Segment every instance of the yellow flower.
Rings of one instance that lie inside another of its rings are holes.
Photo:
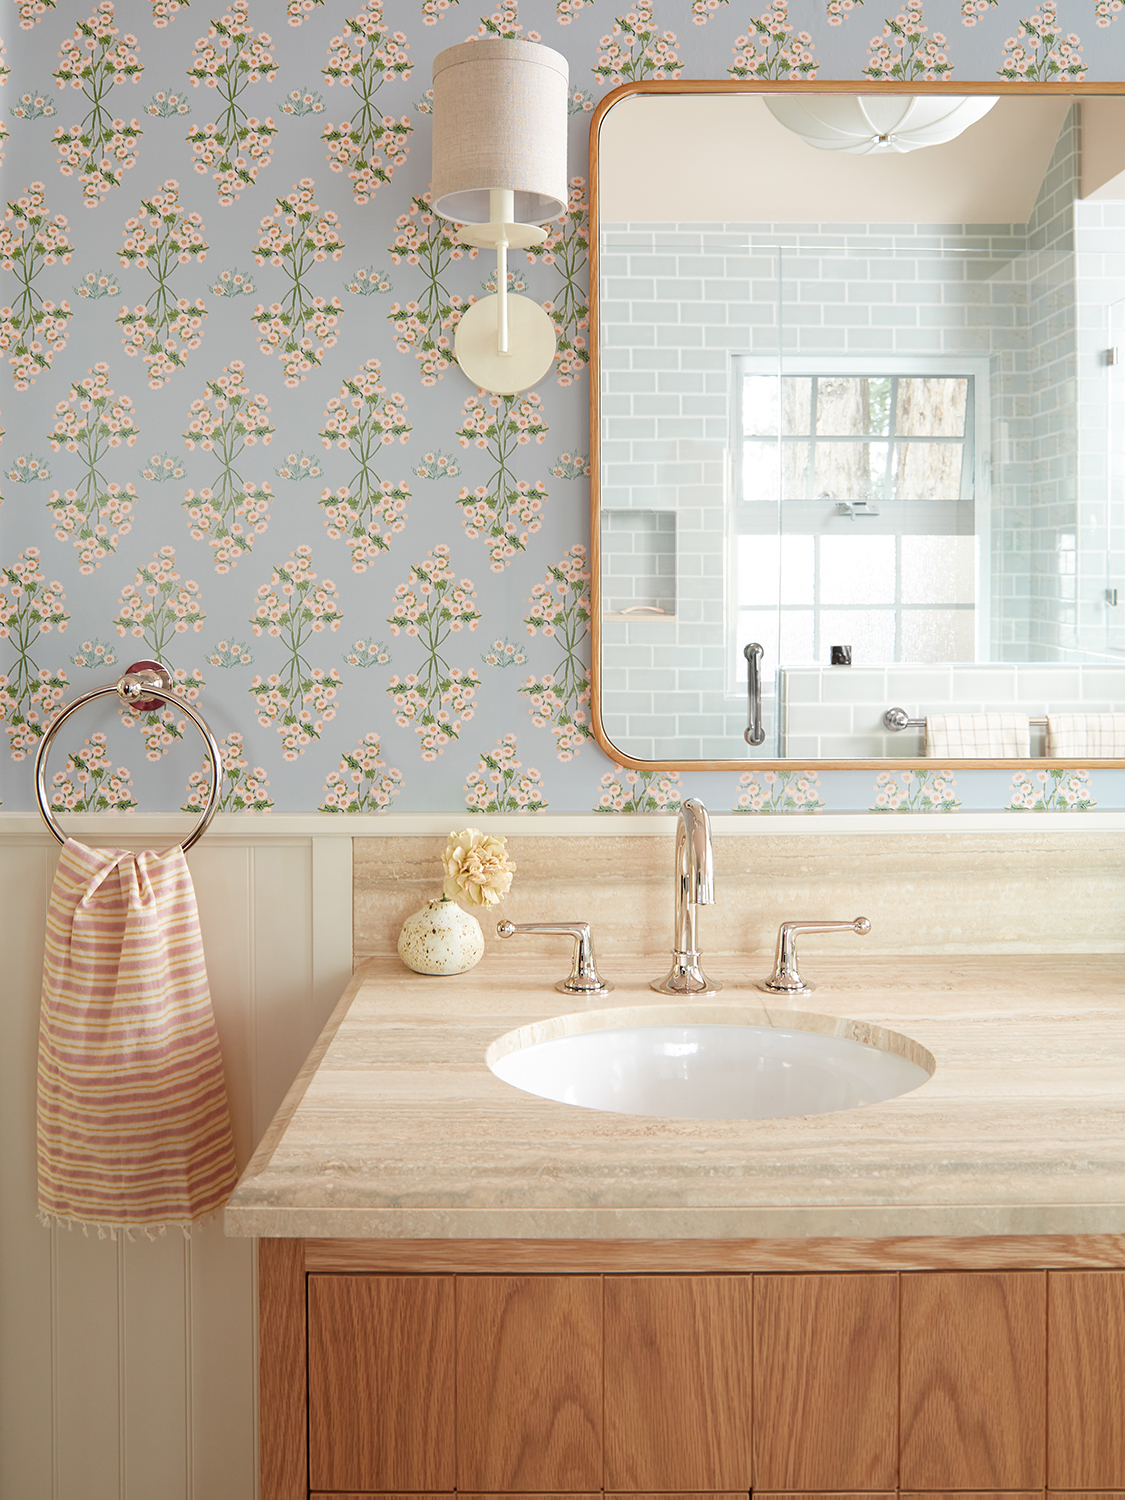
[[[510,889],[515,865],[507,858],[505,838],[487,835],[475,829],[470,828],[450,835],[442,859],[445,874],[443,893],[448,900],[463,897],[472,905],[487,906],[497,905]]]

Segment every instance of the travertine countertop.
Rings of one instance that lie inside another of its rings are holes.
[[[435,979],[411,974],[393,957],[373,959],[358,972],[230,1200],[225,1217],[227,1234],[283,1237],[609,1239],[1125,1233],[1125,961],[1121,956],[860,958],[802,956],[802,970],[819,988],[794,1002],[772,1000],[753,987],[762,963],[706,966],[726,987],[707,1006],[767,1010],[779,1026],[793,1009],[874,1024],[906,1035],[934,1055],[938,1070],[919,1090],[875,1107],[792,1119],[736,1121],[665,1120],[595,1112],[534,1098],[492,1076],[484,1052],[502,1033],[565,1013],[663,1003],[646,985],[661,963],[619,959],[602,964],[616,988],[606,1001],[574,1004],[553,989],[566,957],[553,951],[549,961],[493,953],[467,975]]]

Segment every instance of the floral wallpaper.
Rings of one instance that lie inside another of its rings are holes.
[[[1081,809],[1125,803],[1125,772],[752,771],[726,774],[633,773],[610,763],[589,735],[586,145],[591,110],[612,86],[642,78],[1106,80],[1125,77],[1124,0],[909,0],[895,15],[879,0],[642,0],[510,0],[488,15],[472,0],[366,0],[0,0],[0,146],[4,151],[0,406],[0,717],[4,808],[32,807],[31,758],[56,708],[142,658],[162,657],[220,737],[227,762],[222,805],[230,811],[646,811],[672,808],[690,790],[716,810],[797,815],[824,810]],[[429,209],[430,70],[436,52],[473,36],[520,37],[557,47],[571,62],[571,198],[543,246],[511,257],[510,284],[544,304],[559,332],[557,365],[536,390],[509,398],[474,390],[451,360],[452,332],[464,307],[494,288],[494,267]],[[193,808],[207,793],[195,728],[173,709],[123,714],[107,702],[70,721],[52,756],[53,795],[62,809]]]

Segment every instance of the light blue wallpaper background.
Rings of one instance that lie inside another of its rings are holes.
[[[1035,777],[1009,771],[910,774],[854,771],[636,776],[613,767],[587,733],[588,415],[584,181],[590,110],[611,86],[639,77],[1035,77],[1097,81],[1125,78],[1123,0],[1060,0],[1034,11],[1020,0],[913,0],[893,16],[882,0],[804,0],[763,10],[737,0],[660,0],[625,11],[619,0],[522,0],[485,15],[473,0],[251,1],[222,11],[205,0],[3,0],[4,219],[0,471],[0,708],[6,740],[0,782],[5,811],[32,807],[31,758],[55,707],[159,651],[224,743],[231,764],[223,801],[228,810],[575,811],[671,808],[690,790],[716,811],[1082,808],[1125,806],[1125,771]],[[553,312],[561,334],[558,369],[522,399],[480,397],[445,355],[459,306],[483,294],[493,270],[428,215],[431,59],[464,38],[491,33],[540,40],[567,54],[571,70],[571,210],[539,257],[513,256],[516,280]],[[126,724],[99,704],[70,721],[51,757],[60,807],[168,809],[201,796],[198,736],[172,712]]]

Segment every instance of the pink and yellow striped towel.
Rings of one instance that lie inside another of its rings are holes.
[[[38,1065],[38,1165],[40,1218],[47,1223],[78,1223],[109,1232],[184,1227],[221,1207],[235,1182],[236,1172],[224,1079],[205,966],[195,895],[183,850],[178,847],[162,853],[89,848],[71,839],[63,847],[52,890],[47,922]]]

